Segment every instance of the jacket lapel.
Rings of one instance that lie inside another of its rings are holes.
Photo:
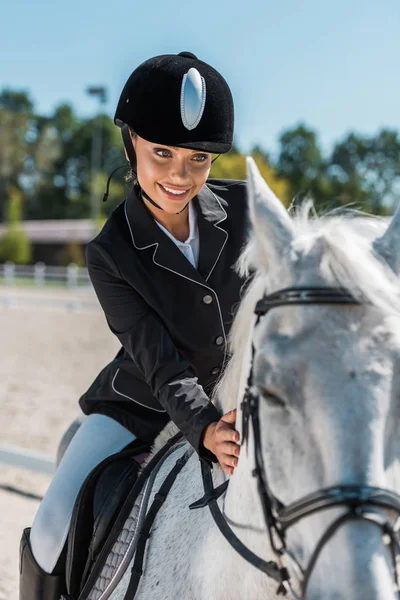
[[[207,282],[216,265],[226,243],[228,236],[227,232],[221,226],[227,217],[227,213],[223,207],[223,201],[219,198],[205,185],[194,200],[197,211],[200,243],[199,262],[198,268],[199,272]]]
[[[153,250],[152,258],[153,263],[178,275],[204,285],[210,276],[221,254],[227,239],[227,233],[218,225],[226,219],[226,214],[221,201],[205,186],[194,199],[196,211],[200,246],[198,271],[194,268],[170,238],[160,229],[147,209],[142,199],[138,197],[133,188],[125,201],[125,214],[133,245],[138,250]]]

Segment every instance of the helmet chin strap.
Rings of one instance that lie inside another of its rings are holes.
[[[132,141],[128,125],[123,125],[121,128],[122,136],[124,144],[128,157],[131,168],[136,177],[134,185],[137,189],[138,193],[140,194],[156,208],[164,212],[164,209],[155,202],[144,190],[140,185],[137,176],[137,162],[136,153]],[[189,203],[187,203],[182,210],[175,214],[181,214],[187,207]]]

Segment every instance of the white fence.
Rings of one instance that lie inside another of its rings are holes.
[[[56,458],[40,452],[33,451],[28,449],[0,444],[0,463],[7,464],[7,465],[38,472],[46,474],[53,474],[56,467]]]
[[[74,289],[80,287],[90,287],[90,280],[86,268],[71,264],[66,267],[53,266],[49,266],[41,262],[39,262],[34,265],[16,265],[10,262],[0,264],[0,278],[5,284],[12,285],[17,284],[23,280],[30,282],[35,286],[40,287],[48,285],[56,285],[63,286]]]

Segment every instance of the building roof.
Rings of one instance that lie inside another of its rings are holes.
[[[20,225],[32,243],[41,244],[65,244],[69,242],[74,241],[84,244],[88,243],[92,239],[96,233],[96,228],[91,219],[70,219],[68,220],[45,220],[23,221]],[[0,223],[0,237],[3,235],[8,226]]]

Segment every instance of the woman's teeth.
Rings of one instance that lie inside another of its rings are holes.
[[[188,190],[179,191],[171,189],[167,187],[162,185],[161,187],[166,190],[166,191],[175,195],[181,195],[185,194]]]

